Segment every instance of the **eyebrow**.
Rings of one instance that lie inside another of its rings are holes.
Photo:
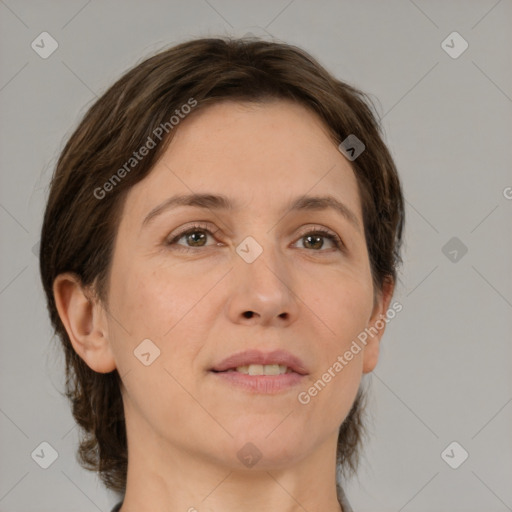
[[[232,211],[238,209],[237,205],[225,195],[221,195],[193,193],[194,194],[180,195],[174,196],[166,200],[151,210],[143,220],[142,227],[146,226],[156,217],[166,211],[182,206],[192,206],[206,209]],[[292,200],[288,205],[284,207],[284,211],[319,211],[331,209],[335,211],[342,216],[361,233],[361,226],[357,217],[347,206],[331,195],[317,196],[312,196],[302,195]]]

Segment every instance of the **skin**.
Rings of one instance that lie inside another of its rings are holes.
[[[108,293],[108,309],[82,288],[72,274],[61,274],[53,283],[58,309],[74,348],[92,370],[103,373],[117,369],[121,377],[128,437],[129,460],[127,486],[122,512],[178,510],[234,510],[255,511],[340,510],[335,490],[335,454],[339,427],[353,404],[363,373],[371,372],[377,364],[383,328],[361,350],[307,405],[299,402],[296,395],[312,386],[351,345],[357,335],[383,317],[393,294],[392,282],[380,290],[373,289],[356,178],[349,162],[339,151],[319,118],[301,105],[282,100],[257,104],[223,102],[198,111],[181,122],[168,149],[149,175],[128,192],[115,243]],[[232,353],[252,348],[267,351],[284,348],[304,360],[309,373],[299,386],[273,394],[255,394],[229,385],[207,370]],[[156,206],[176,193],[222,193],[239,204],[232,212],[185,206],[164,212],[141,229],[143,218]],[[359,230],[334,210],[291,212],[282,211],[290,200],[302,194],[333,195],[356,215]],[[214,235],[198,230],[209,237],[202,246],[183,236],[175,246],[165,244],[182,228],[189,227],[202,220]],[[160,356],[146,367],[132,354],[143,339],[149,339],[160,349]],[[237,246],[251,235],[264,250],[250,265],[236,253]],[[245,467],[236,455],[249,441],[264,455],[252,468]],[[346,249],[338,250],[327,237],[309,243],[306,235],[321,226],[340,236]],[[189,253],[178,248],[193,247]]]

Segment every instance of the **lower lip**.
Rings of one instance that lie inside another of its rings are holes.
[[[274,394],[292,388],[300,383],[304,376],[294,372],[276,375],[250,375],[234,371],[228,371],[224,372],[211,372],[233,386],[237,386],[250,392],[262,394]]]

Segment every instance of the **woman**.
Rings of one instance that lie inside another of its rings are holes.
[[[179,510],[351,511],[340,482],[357,469],[358,452],[364,432],[362,377],[377,366],[380,339],[396,305],[391,303],[400,255],[404,217],[403,199],[398,175],[364,93],[332,77],[318,62],[297,47],[251,39],[197,39],[176,46],[146,60],[127,73],[92,106],[64,148],[54,174],[42,228],[40,267],[51,319],[66,354],[67,394],[85,436],[78,449],[82,466],[98,472],[107,487],[124,495],[115,509],[121,512]]]

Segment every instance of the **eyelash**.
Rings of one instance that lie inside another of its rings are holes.
[[[166,241],[166,245],[170,246],[174,245],[176,250],[186,252],[195,251],[199,249],[202,249],[207,246],[199,247],[193,247],[181,246],[176,243],[186,235],[199,231],[204,231],[213,237],[215,235],[205,224],[198,223],[179,233],[171,239]],[[307,231],[300,236],[297,241],[309,235],[319,235],[332,241],[336,249],[340,251],[344,251],[345,247],[341,239],[336,234],[325,228],[318,226]],[[327,251],[310,249],[309,251],[321,253]]]

